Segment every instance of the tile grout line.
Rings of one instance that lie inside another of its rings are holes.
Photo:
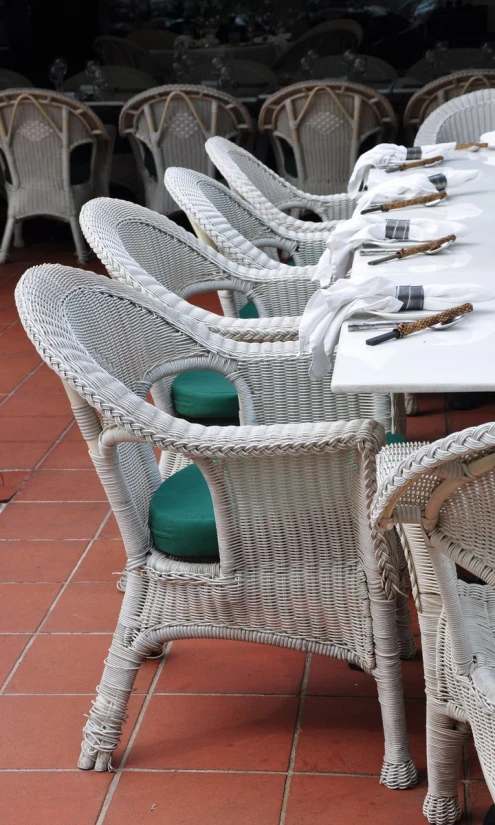
[[[159,665],[151,682],[142,705],[118,768],[111,782],[102,805],[98,818],[95,825],[103,825],[105,819],[120,781],[122,775],[129,755],[137,735],[145,714],[154,692],[154,689],[160,677],[172,646],[172,642],[169,642],[165,647],[162,661]]]
[[[5,398],[0,403],[0,407],[4,405],[15,393],[25,382],[35,375],[38,370],[43,366],[44,362],[42,361],[22,379],[10,393],[7,393]]]
[[[39,635],[45,623],[57,605],[89,551],[110,517],[111,511],[109,510],[100,524],[93,537],[88,543],[86,548],[77,562],[71,572],[47,610],[43,618],[36,629],[31,635],[31,637],[13,667],[0,687],[0,696],[4,694],[8,685],[33,644],[35,639]]]
[[[290,757],[286,777],[279,821],[279,825],[284,825],[286,818],[291,784],[294,773],[294,769],[301,727],[302,714],[307,691],[312,655],[311,653],[307,653],[305,667],[301,684],[299,705],[296,718]]]

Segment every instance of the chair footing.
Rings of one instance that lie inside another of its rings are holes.
[[[405,762],[398,764],[393,764],[386,762],[383,763],[380,779],[380,783],[393,790],[403,790],[415,786],[418,781],[418,776],[416,768],[412,760],[410,759]]]
[[[105,772],[113,770],[111,763],[112,754],[105,751],[99,751],[94,754],[94,756],[90,756],[82,749],[78,762],[78,768],[82,770],[93,770],[97,772]]]
[[[452,825],[460,819],[462,813],[457,796],[447,797],[436,797],[428,793],[423,804],[423,814],[431,825]]]

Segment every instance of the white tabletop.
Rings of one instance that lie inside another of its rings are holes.
[[[474,306],[474,311],[455,327],[446,331],[424,331],[403,339],[391,341],[374,347],[365,344],[365,340],[384,330],[349,332],[347,324],[342,327],[334,369],[332,387],[335,392],[348,393],[361,392],[458,392],[495,390],[495,300]],[[422,255],[369,268],[366,257],[354,256],[351,279],[360,280],[380,274],[395,281],[399,285],[417,285],[439,283],[475,283],[495,288],[495,150],[483,150],[477,153],[456,152],[433,171],[438,172],[445,168],[476,168],[482,172],[479,178],[451,191],[445,202],[433,208],[417,207],[407,210],[395,210],[383,217],[426,217],[437,220],[453,220],[463,222],[469,232],[436,257]],[[375,171],[374,176],[386,175]]]

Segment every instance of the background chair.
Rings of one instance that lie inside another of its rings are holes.
[[[363,29],[357,21],[343,19],[323,22],[313,27],[292,43],[273,65],[273,69],[277,74],[298,71],[302,60],[306,55],[308,51],[313,51],[321,57],[343,53],[347,50],[357,51],[363,36]]]
[[[275,155],[278,173],[295,186],[313,194],[324,195],[346,191],[350,175],[360,152],[377,143],[392,140],[396,133],[397,123],[393,109],[386,98],[365,87],[353,83],[334,81],[297,83],[276,93],[263,104],[259,117],[259,131],[267,133]]]
[[[16,72],[5,69],[0,69],[0,90],[15,88],[17,89],[24,88],[33,88],[33,83],[28,78]]]
[[[398,524],[411,572],[412,587],[420,622],[427,697],[427,749],[428,791],[423,810],[431,825],[452,825],[462,816],[458,799],[458,776],[462,748],[470,728],[489,790],[495,801],[495,591],[494,523],[492,515],[495,499],[495,424],[490,423],[456,433],[428,445],[395,445],[384,449],[379,458],[379,487],[373,508],[374,523],[383,529]],[[487,584],[467,584],[456,577],[456,563]]]
[[[278,87],[278,80],[276,75],[269,67],[251,60],[242,60],[235,58],[227,64],[231,74],[232,84],[237,97],[247,97],[270,93]],[[215,68],[211,59],[195,60],[194,52],[189,55],[192,62],[192,70],[188,77],[188,82],[198,84],[204,81],[216,81]]]
[[[491,88],[495,86],[495,69],[485,69],[481,70],[457,72],[428,83],[411,97],[406,107],[403,117],[403,123],[407,136],[407,145],[412,145],[418,129],[429,115],[441,105],[453,98],[484,88]]]
[[[385,736],[385,754],[380,781],[391,788],[408,788],[418,780],[407,743],[396,626],[396,599],[384,586],[375,558],[386,557],[391,571],[398,557],[393,535],[385,538],[369,528],[369,505],[375,490],[375,457],[384,439],[382,427],[372,422],[303,425],[299,420],[299,404],[309,380],[298,383],[299,359],[284,358],[286,344],[262,345],[255,369],[244,363],[240,345],[230,341],[231,356],[211,333],[196,334],[187,320],[123,285],[89,273],[47,266],[29,270],[17,288],[17,302],[24,326],[43,358],[61,376],[120,527],[127,554],[127,585],[117,627],[95,701],[86,726],[79,767],[106,771],[119,738],[135,676],[145,656],[175,637],[218,637],[277,644],[344,658],[376,676]],[[205,428],[176,420],[163,409],[170,409],[166,388],[173,374],[196,366],[199,361],[230,377],[238,391],[244,427],[236,428]],[[195,463],[162,481],[152,447],[170,450]],[[294,403],[276,395],[281,380],[294,389]],[[172,503],[179,489],[187,496],[187,508],[179,512]],[[269,427],[253,425],[267,415],[266,421],[294,421]],[[155,392],[157,407],[145,402],[149,389]],[[187,534],[195,526],[193,541]]]
[[[427,83],[450,72],[456,72],[462,70],[493,68],[493,61],[490,55],[481,49],[469,48],[458,48],[454,49],[438,50],[438,62],[424,58],[418,61],[409,68],[405,74],[408,77],[413,78],[421,82]]]
[[[127,66],[110,65],[112,66],[101,66],[102,75],[106,82],[110,95],[113,96],[117,93],[124,93],[124,95],[134,94],[156,86],[156,81],[152,76],[141,70]],[[94,80],[85,72],[81,72],[72,76],[65,81],[63,85],[64,91],[78,91],[82,85],[86,85],[93,86]]]
[[[104,65],[109,65],[126,66],[140,70],[155,78],[156,82],[165,82],[169,79],[164,70],[152,55],[150,51],[127,39],[105,35],[96,38],[93,45],[94,51]]]
[[[162,28],[152,27],[147,27],[138,29],[129,33],[126,37],[126,41],[137,45],[145,49],[150,50],[173,49],[177,33]]]
[[[415,142],[418,146],[431,143],[457,141],[462,142],[477,142],[481,134],[495,129],[495,89],[483,89],[453,99],[439,107],[428,116],[418,131]]]
[[[308,221],[303,221],[289,215],[284,210],[299,213],[302,209],[324,219],[326,223],[317,224],[322,230],[326,226],[330,232],[336,221],[351,218],[357,203],[346,194],[335,195],[318,198],[298,191],[257,159],[253,154],[219,136],[209,139],[205,145],[206,151],[223,177],[234,192],[244,199],[263,217],[280,225],[300,231],[307,231],[307,227],[313,225]]]
[[[358,82],[369,83],[390,82],[398,78],[397,72],[393,66],[385,61],[375,56],[356,54],[355,58],[361,60],[364,64],[364,70],[360,77]],[[342,55],[332,55],[334,56],[322,57],[317,61],[313,71],[313,78],[318,80],[323,79],[352,79],[349,75],[349,61]]]
[[[106,128],[90,108],[61,94],[33,89],[29,90],[11,90],[0,93],[0,161],[4,176],[8,204],[7,221],[0,249],[0,263],[6,262],[13,233],[16,228],[16,245],[22,245],[21,226],[23,220],[31,216],[42,215],[66,221],[70,224],[79,261],[84,262],[88,256],[78,221],[79,211],[84,203],[94,197],[108,194],[108,188],[113,142]]]
[[[165,86],[155,88],[133,98],[125,104],[120,115],[119,126],[121,135],[129,137],[144,186],[147,207],[166,215],[177,210],[177,205],[163,185],[163,177],[167,166],[185,166],[209,174],[215,174],[215,170],[204,149],[204,142],[213,135],[220,134],[232,140],[249,142],[252,126],[250,116],[246,108],[229,95],[199,86]]]

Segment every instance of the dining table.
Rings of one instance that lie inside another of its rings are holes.
[[[367,345],[366,340],[385,331],[364,330],[349,331],[349,323],[362,318],[380,320],[377,316],[366,315],[354,316],[342,325],[333,372],[332,388],[335,393],[427,393],[495,391],[495,299],[478,305],[456,325],[444,330],[424,330],[400,339],[390,340],[378,346]],[[369,266],[370,257],[360,255],[358,249],[354,254],[350,276],[351,281],[358,282],[380,274],[400,286],[436,284],[479,284],[495,291],[495,148],[477,151],[456,151],[428,174],[456,169],[476,169],[480,171],[479,177],[452,191],[434,207],[419,206],[382,213],[384,218],[425,218],[460,221],[468,230],[449,247],[432,256],[422,254],[373,266]],[[402,312],[387,319],[401,321],[433,314],[432,312]],[[393,176],[384,171],[373,169],[368,182],[370,186]],[[401,176],[418,173],[416,170],[391,173]]]

